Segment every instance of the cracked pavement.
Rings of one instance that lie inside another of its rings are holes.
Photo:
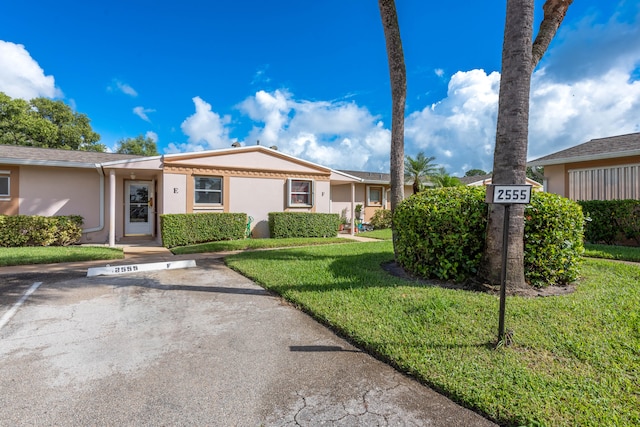
[[[198,259],[196,268],[150,272],[119,276],[85,278],[78,274],[38,275],[43,284],[0,332],[0,425],[180,425],[255,426],[488,426],[494,424],[402,374],[349,344],[326,328],[242,276],[225,267],[220,260]],[[13,288],[0,291],[0,315],[10,308],[10,303],[33,277],[3,276],[0,268],[0,281],[15,283]]]

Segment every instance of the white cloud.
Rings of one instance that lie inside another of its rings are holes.
[[[640,131],[640,82],[637,75],[640,62],[640,32],[636,16],[631,23],[616,22],[617,14],[605,25],[595,24],[587,20],[574,27],[567,27],[559,35],[559,39],[532,77],[529,130],[529,158],[533,159],[592,139]],[[492,170],[500,75],[496,72],[487,75],[482,69],[455,73],[450,80],[447,96],[438,102],[408,115],[405,125],[405,152],[412,155],[423,149],[427,155],[436,156],[436,162],[443,164],[451,174],[461,174],[472,168]]]
[[[582,79],[571,83],[557,83],[543,79],[542,75],[535,74],[531,100],[529,152],[531,158],[535,158],[596,138],[611,136],[640,131],[640,81],[631,81],[629,71],[613,69],[600,76]]]
[[[188,138],[188,143],[170,143],[167,152],[171,153],[209,150],[229,147],[235,140],[230,138],[228,126],[231,120],[230,116],[222,116],[212,111],[212,106],[208,103],[199,97],[194,97],[193,100],[196,110],[194,114],[190,116],[182,123],[181,128],[183,132]]]
[[[388,165],[390,133],[368,110],[352,102],[336,101],[338,102],[295,100],[291,94],[285,91],[277,90],[273,92],[260,91],[240,104],[239,108],[253,120],[263,125],[255,127],[245,140],[248,145],[255,144],[258,139],[265,146],[277,145],[281,151],[318,163],[340,169],[361,169],[367,166],[376,170],[386,170]]]
[[[423,150],[427,156],[436,156],[436,163],[446,167],[450,174],[461,174],[468,163],[472,164],[472,168],[490,169],[495,135],[495,129],[500,75],[496,71],[487,75],[483,70],[472,70],[467,72],[457,72],[451,77],[446,98],[437,103],[409,115],[405,122],[405,152],[409,155],[414,155]]]
[[[157,133],[156,133],[152,131],[147,131],[145,134],[145,138],[150,139],[154,142],[156,142],[157,143],[159,139]]]
[[[251,83],[252,85],[261,84],[266,84],[270,83],[271,79],[266,74],[269,68],[269,64],[265,64],[258,69],[254,75],[254,76]]]
[[[137,91],[130,85],[116,79],[114,79],[111,85],[106,88],[109,92],[118,91],[123,93],[132,97],[137,97],[138,95]]]
[[[151,113],[156,111],[153,109],[147,109],[141,106],[138,106],[133,108],[133,113],[145,121],[150,122],[150,120],[147,114],[147,113]]]
[[[640,131],[640,84],[638,69],[640,62],[640,39],[636,22],[618,23],[613,19],[606,25],[581,25],[565,28],[532,78],[529,132],[529,159],[536,158],[596,138]],[[282,152],[338,169],[389,171],[390,131],[375,114],[353,101],[312,101],[297,99],[285,90],[260,90],[237,106],[253,123],[253,128],[244,139],[245,145],[254,145],[258,139],[264,146],[277,145]],[[408,111],[405,123],[405,154],[414,155],[421,151],[432,157],[451,174],[460,175],[472,168],[492,170],[497,114],[500,73],[476,69],[457,72],[450,77],[446,96],[437,102],[415,111]],[[211,105],[195,97],[196,113],[185,120],[182,127],[189,140],[186,144],[170,144],[172,152],[228,147],[233,141],[229,136],[230,117],[212,112]],[[593,49],[595,40],[603,48]],[[575,61],[586,60],[584,66]]]
[[[22,45],[0,40],[0,91],[13,98],[20,98],[28,100],[38,97],[42,97],[53,98],[62,96],[61,92],[55,85],[54,77],[50,75],[46,76],[43,69],[40,66],[31,56],[24,46]]]

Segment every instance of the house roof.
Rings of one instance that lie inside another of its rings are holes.
[[[143,157],[136,155],[84,151],[66,150],[0,144],[0,164],[15,164],[52,166],[73,167],[95,167],[96,164],[117,161],[137,159]]]
[[[471,186],[480,186],[492,184],[492,174],[485,174],[487,175],[467,176],[458,178],[464,185]],[[534,180],[527,177],[525,183],[534,187],[540,187],[543,185],[538,182]]]
[[[486,174],[484,175],[466,176],[457,178],[465,185],[470,185],[478,183],[483,183],[492,179],[492,174]]]
[[[362,182],[362,178],[294,157],[267,147],[257,146],[243,147],[186,153],[179,153],[162,156],[144,157],[146,156],[85,151],[64,150],[0,144],[0,164],[92,168],[99,166],[108,167],[124,167],[131,168],[137,165],[139,169],[144,169],[161,167],[161,161],[170,162],[244,152],[262,152],[326,173],[330,173],[331,181],[342,182]]]
[[[380,183],[389,184],[391,180],[389,173],[370,172],[356,171],[344,170],[340,170],[340,172],[362,179],[365,183]]]
[[[589,141],[548,155],[528,162],[528,166],[540,166],[596,160],[625,157],[640,155],[640,133],[629,134],[596,139]]]

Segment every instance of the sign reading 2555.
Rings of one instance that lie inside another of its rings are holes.
[[[487,188],[487,193],[486,202],[496,204],[528,204],[530,201],[532,185],[489,185]]]

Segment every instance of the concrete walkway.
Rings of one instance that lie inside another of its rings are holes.
[[[110,277],[84,278],[87,267],[109,264],[103,260],[98,262],[0,268],[0,281],[8,277],[19,282],[21,276],[44,283],[0,332],[0,425],[95,425],[334,426],[493,426],[491,422],[400,373],[363,352],[307,316],[224,265],[219,254],[203,254],[180,257],[154,246],[125,247],[126,258],[118,263],[145,262],[184,258],[197,258],[197,268],[169,270]],[[7,308],[0,306],[0,315]]]

